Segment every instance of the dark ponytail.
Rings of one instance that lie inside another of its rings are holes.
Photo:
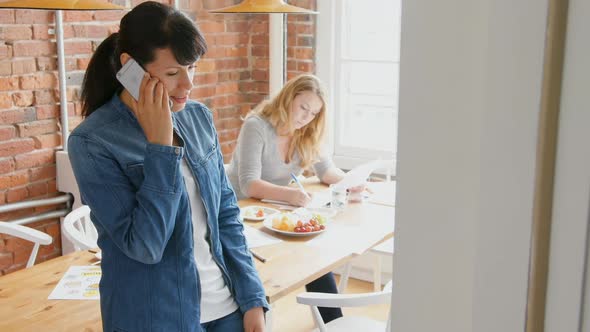
[[[82,103],[82,115],[86,117],[109,100],[116,93],[123,88],[116,78],[116,73],[121,68],[120,53],[128,53],[140,64],[144,66],[155,60],[155,49],[170,48],[178,63],[185,66],[194,63],[207,51],[206,41],[192,20],[181,12],[161,3],[150,1],[146,1],[135,7],[122,18],[119,32],[111,35],[101,43],[90,60],[83,82],[81,95]]]
[[[89,63],[83,81],[81,94],[82,106],[82,115],[86,117],[109,100],[117,90],[123,88],[115,76],[120,67],[120,62],[118,58],[119,52],[117,53],[118,33],[113,33],[100,44],[96,50]]]

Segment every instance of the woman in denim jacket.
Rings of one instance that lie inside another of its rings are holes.
[[[70,159],[80,190],[83,203],[90,206],[92,220],[99,232],[98,245],[102,250],[101,309],[104,331],[264,331],[264,312],[268,307],[263,288],[247,246],[235,195],[225,173],[217,135],[210,111],[202,104],[187,99],[191,91],[196,60],[206,52],[205,40],[193,23],[180,12],[156,2],[144,2],[122,17],[119,32],[113,34],[99,45],[89,64],[82,88],[83,114],[86,118],[72,133],[68,142]],[[132,57],[147,71],[141,82],[138,102],[116,79],[116,73]]]

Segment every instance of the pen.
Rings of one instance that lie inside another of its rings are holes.
[[[252,255],[263,263],[267,262],[266,261],[266,259],[258,254],[251,250],[250,251]]]
[[[300,182],[296,176],[292,173],[290,173],[291,176],[295,183],[297,184],[301,191],[302,192],[309,198],[309,196]]]

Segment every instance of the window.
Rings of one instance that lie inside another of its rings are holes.
[[[318,76],[326,83],[332,111],[331,124],[332,142],[334,158],[340,168],[350,168],[362,162],[374,159],[395,159],[397,139],[398,89],[399,76],[401,0],[323,0],[318,2],[319,11],[317,49]]]

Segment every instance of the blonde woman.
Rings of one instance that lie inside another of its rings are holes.
[[[291,180],[290,174],[300,175],[304,170],[311,167],[323,183],[332,184],[341,180],[344,174],[321,149],[325,132],[326,116],[325,94],[318,78],[312,75],[301,75],[288,82],[275,98],[262,104],[248,114],[242,127],[228,171],[230,181],[239,199],[250,197],[261,199],[270,199],[284,201],[296,206],[306,206],[310,201],[310,195],[306,195],[296,188],[286,186]]]
[[[326,109],[325,94],[318,78],[312,75],[301,75],[289,81],[274,99],[260,105],[247,116],[241,130],[228,172],[228,177],[239,199],[250,197],[285,201],[297,206],[306,206],[310,201],[310,195],[303,194],[298,188],[285,186],[292,180],[290,174],[300,175],[306,168],[312,167],[318,177],[323,183],[332,184],[341,180],[344,174],[341,170],[335,167],[332,161],[321,148],[325,132],[326,118]],[[332,293],[336,293],[337,289],[333,274],[329,273],[306,285],[306,291]],[[325,323],[342,316],[340,308],[319,308]]]

